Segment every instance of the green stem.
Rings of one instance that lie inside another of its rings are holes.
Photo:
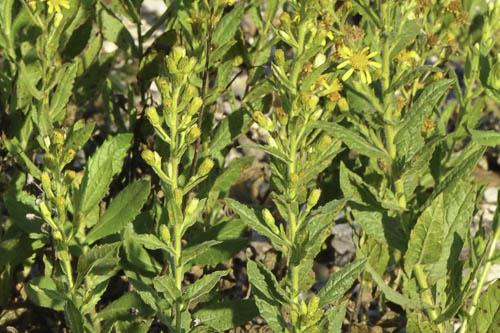
[[[482,290],[484,286],[486,279],[488,273],[491,267],[492,263],[492,259],[496,250],[497,244],[500,239],[500,227],[497,226],[493,237],[490,243],[487,256],[485,265],[478,280],[477,286],[473,296],[469,310],[466,312],[466,316],[464,320],[460,329],[459,333],[466,333],[469,319],[473,317],[477,309]]]
[[[435,304],[434,303],[433,297],[427,281],[427,277],[425,273],[421,264],[416,264],[413,271],[420,289],[421,289],[421,296],[424,302],[431,307],[426,310],[426,311],[430,319],[435,320],[438,318],[438,314],[434,308]],[[443,332],[443,328],[442,324],[438,324],[438,328],[440,332]]]

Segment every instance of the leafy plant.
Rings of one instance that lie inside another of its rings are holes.
[[[86,332],[220,332],[261,325],[275,332],[331,332],[376,330],[422,332],[495,332],[499,322],[498,276],[491,278],[492,266],[498,265],[499,211],[489,220],[482,203],[484,188],[477,180],[477,165],[499,150],[499,127],[485,128],[488,118],[498,123],[499,80],[498,43],[500,5],[495,1],[473,0],[240,1],[222,0],[161,0],[164,12],[152,17],[144,11],[151,4],[141,0],[3,0],[0,4],[0,277],[0,325],[17,331],[40,330]],[[339,228],[347,227],[353,252],[346,256],[335,246]]]

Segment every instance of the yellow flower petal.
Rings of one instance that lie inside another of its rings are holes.
[[[377,69],[381,68],[383,66],[380,63],[372,61],[368,62],[368,64]]]
[[[352,68],[351,68],[345,73],[344,74],[341,79],[344,81],[348,80],[352,75],[354,73],[354,69]]]
[[[365,71],[366,78],[367,80],[367,84],[370,84],[372,81],[372,77],[369,71],[367,71],[369,70]]]
[[[376,51],[369,53],[367,57],[368,59],[369,57],[369,59],[374,57],[380,53]]]
[[[349,60],[347,60],[343,62],[337,66],[337,69],[341,69],[347,66],[347,65],[351,64],[351,61]]]
[[[367,84],[367,79],[364,71],[359,71],[359,75],[361,80],[363,83]]]

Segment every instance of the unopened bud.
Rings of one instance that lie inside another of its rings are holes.
[[[187,140],[188,144],[190,144],[194,142],[201,136],[201,132],[200,128],[196,125],[192,127],[187,136]]]
[[[307,102],[309,108],[314,111],[316,108],[319,102],[319,98],[315,95],[312,95],[308,97]]]
[[[43,160],[44,158],[44,163],[48,168],[53,170],[56,169],[56,160],[53,154],[47,153],[46,155],[45,153]]]
[[[346,98],[342,97],[338,102],[338,105],[341,112],[345,112],[349,111],[349,105]]]
[[[324,54],[320,53],[321,54],[317,54],[314,60],[313,67],[316,68],[324,64],[326,60],[326,56]]]
[[[146,149],[142,151],[141,156],[145,162],[153,168],[161,168],[161,158],[159,154],[155,152],[148,149]]]
[[[285,63],[285,54],[283,50],[281,49],[277,49],[275,52],[275,61],[278,66],[283,66]]]
[[[52,238],[56,241],[62,241],[63,238],[61,232],[59,230],[55,229],[56,230],[53,230],[52,234]]]
[[[185,213],[186,211],[186,216],[192,216],[195,212],[198,207],[199,201],[199,199],[195,198],[194,198],[190,200],[186,207]]]
[[[160,236],[161,239],[164,243],[169,244],[170,244],[171,240],[171,236],[169,228],[164,224],[161,224],[159,228]]]
[[[203,103],[203,100],[199,97],[194,97],[190,104],[190,105],[187,112],[189,116],[192,116],[196,114],[200,109]]]
[[[309,301],[308,307],[308,311],[310,314],[314,314],[319,308],[320,299],[318,296],[314,295]]]
[[[266,224],[274,233],[278,234],[279,232],[279,230],[277,226],[276,225],[275,220],[271,212],[266,208],[262,210],[262,213],[263,217]]]
[[[180,46],[174,46],[172,49],[171,53],[171,57],[177,62],[178,62],[183,58],[186,56],[186,49]]]
[[[183,197],[184,195],[182,190],[178,188],[176,188],[173,193],[175,203],[180,207],[181,206],[183,201]]]
[[[57,146],[61,146],[64,144],[65,138],[65,134],[62,130],[58,129],[55,129],[52,135],[52,142]]]
[[[201,164],[199,168],[199,174],[202,176],[204,176],[208,174],[212,169],[214,165],[214,164],[213,160],[206,158]]]
[[[157,111],[155,107],[153,106],[149,106],[151,107],[147,107],[145,111],[146,116],[153,127],[156,127],[161,125],[161,121]]]
[[[38,206],[41,214],[45,221],[49,222],[49,225],[51,221],[52,223],[52,216],[49,209],[44,201],[41,201]]]
[[[300,307],[300,313],[302,316],[306,316],[307,315],[307,311],[308,309],[306,303],[304,301],[300,301],[299,305]]]
[[[47,172],[43,171],[41,175],[41,182],[42,188],[48,197],[53,198],[54,196],[54,195],[51,188],[51,181],[49,176]]]
[[[269,131],[272,130],[272,121],[265,116],[261,111],[257,111],[252,114],[252,116],[253,120],[261,127]]]
[[[313,189],[310,194],[307,200],[307,205],[309,208],[313,208],[318,202],[320,198],[321,194],[321,190],[319,189]]]
[[[68,149],[65,153],[62,161],[64,165],[65,165],[71,162],[74,158],[76,154],[76,151],[73,149]]]

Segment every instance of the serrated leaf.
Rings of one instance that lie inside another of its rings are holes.
[[[249,280],[253,287],[259,291],[262,295],[270,300],[272,300],[275,305],[282,304],[287,304],[289,300],[285,292],[279,285],[276,279],[273,274],[269,271],[261,264],[257,263],[253,261],[247,261],[247,272]]]
[[[135,56],[137,53],[137,49],[135,45],[134,40],[130,33],[125,26],[121,20],[117,18],[115,14],[103,6],[99,13],[99,17],[101,25],[101,30],[103,35],[106,40],[114,43],[121,49]]]
[[[207,294],[212,290],[222,277],[228,274],[228,271],[218,271],[205,275],[194,283],[188,286],[184,292],[183,298],[187,303],[195,302],[202,297]]]
[[[124,159],[131,143],[132,134],[120,134],[107,140],[101,145],[90,159],[88,163],[84,177],[76,198],[76,211],[85,215],[98,204],[108,191],[108,188],[114,175],[121,171]]]
[[[425,87],[412,106],[407,112],[404,117],[402,123],[399,127],[394,140],[398,150],[398,154],[406,159],[415,154],[424,144],[424,140],[421,133],[422,127],[424,120],[432,114],[433,109],[439,107],[438,103],[443,97],[450,87],[454,80],[440,80],[432,83]]]
[[[234,159],[229,165],[215,181],[211,189],[211,191],[223,192],[223,194],[228,192],[231,186],[240,178],[243,171],[251,165],[254,160],[254,157],[250,156]]]
[[[71,331],[77,333],[84,333],[84,321],[83,317],[78,309],[73,302],[74,301],[68,300],[65,305],[64,310],[64,311],[66,322]]]
[[[442,222],[444,219],[443,195],[439,195],[432,203],[431,206],[427,207],[419,217],[411,233],[407,251],[405,255],[405,271],[409,274],[413,271],[413,267],[417,264],[426,265],[436,263],[439,259],[442,248],[443,226]]]
[[[31,302],[38,306],[44,307],[60,311],[64,311],[65,300],[62,294],[58,297],[52,297],[56,294],[60,294],[58,293],[56,281],[52,278],[43,276],[39,277],[32,278],[30,282],[26,286],[26,291]]]
[[[315,126],[323,130],[334,137],[338,138],[350,148],[358,153],[375,159],[379,159],[388,160],[389,158],[388,154],[384,151],[377,148],[374,144],[369,142],[357,133],[342,126],[335,123],[330,123],[318,122]]]
[[[342,326],[346,313],[347,306],[349,301],[345,301],[340,304],[339,305],[332,308],[326,313],[326,317],[328,318],[328,332],[331,333],[341,333],[342,331]]]
[[[224,44],[232,40],[234,36],[240,25],[241,20],[245,10],[245,2],[239,3],[233,8],[229,14],[223,16],[216,29],[213,34],[213,40],[215,44],[219,46]]]
[[[170,276],[166,275],[161,275],[163,276],[157,277],[153,280],[153,285],[156,291],[158,292],[165,293],[168,297],[170,302],[172,302],[178,300],[181,296],[181,292],[176,286],[174,279]]]
[[[150,182],[145,180],[140,181],[136,181],[130,184],[114,198],[106,212],[101,216],[97,224],[91,230],[86,238],[87,243],[92,243],[109,235],[121,232],[124,226],[132,221],[139,213],[142,207],[148,198],[150,190]]]
[[[500,132],[493,130],[471,130],[472,140],[477,144],[491,147],[500,146]]]
[[[388,286],[382,278],[367,262],[364,269],[372,276],[372,278],[374,281],[388,300],[409,309],[418,309],[422,307],[420,301],[411,299],[403,295],[397,291]]]
[[[262,235],[268,238],[276,247],[281,248],[287,244],[279,237],[275,234],[263,223],[259,219],[254,211],[246,206],[233,199],[227,198],[226,197],[225,201],[230,208],[237,214],[239,215],[241,219],[248,227],[253,229]]]
[[[75,62],[67,66],[65,70],[61,80],[58,84],[55,92],[51,99],[50,108],[50,115],[52,120],[58,122],[62,121],[65,115],[65,108],[72,94],[73,87],[76,77],[78,67],[78,63]]]
[[[344,267],[341,271],[334,273],[329,279],[323,288],[319,291],[318,295],[320,299],[320,306],[322,306],[336,302],[339,299],[351,288],[354,282],[358,277],[363,270],[367,259],[363,258],[364,259],[358,259]]]
[[[69,149],[73,149],[77,151],[81,149],[84,145],[90,138],[92,134],[95,127],[95,122],[89,122],[85,124],[81,119],[75,123],[69,135],[65,145]]]
[[[113,322],[120,320],[131,320],[137,316],[130,313],[132,309],[139,311],[137,315],[144,317],[151,316],[154,312],[148,305],[144,303],[138,294],[134,292],[127,292],[119,298],[111,303],[107,306],[101,311],[97,313],[97,319],[102,320],[109,320]]]
[[[85,277],[91,273],[98,275],[104,275],[118,268],[118,250],[120,246],[119,242],[114,243],[95,246],[79,258],[77,268],[77,278],[75,281],[75,287],[78,287],[83,281]]]
[[[492,285],[488,287],[487,291],[480,297],[478,305],[473,317],[471,318],[469,330],[470,332],[479,333],[492,333],[497,332],[500,328],[500,280],[496,280]]]
[[[238,299],[234,300],[225,300],[219,303],[215,303],[209,304],[194,313],[193,317],[201,321],[201,324],[209,326],[220,332],[222,332],[238,326],[250,321],[259,314],[256,306],[253,300],[243,300]]]
[[[401,25],[399,33],[395,37],[390,39],[389,45],[391,45],[390,52],[390,60],[397,56],[398,53],[404,49],[409,45],[413,43],[420,30],[420,26],[416,22],[416,20],[410,20],[405,22]]]

